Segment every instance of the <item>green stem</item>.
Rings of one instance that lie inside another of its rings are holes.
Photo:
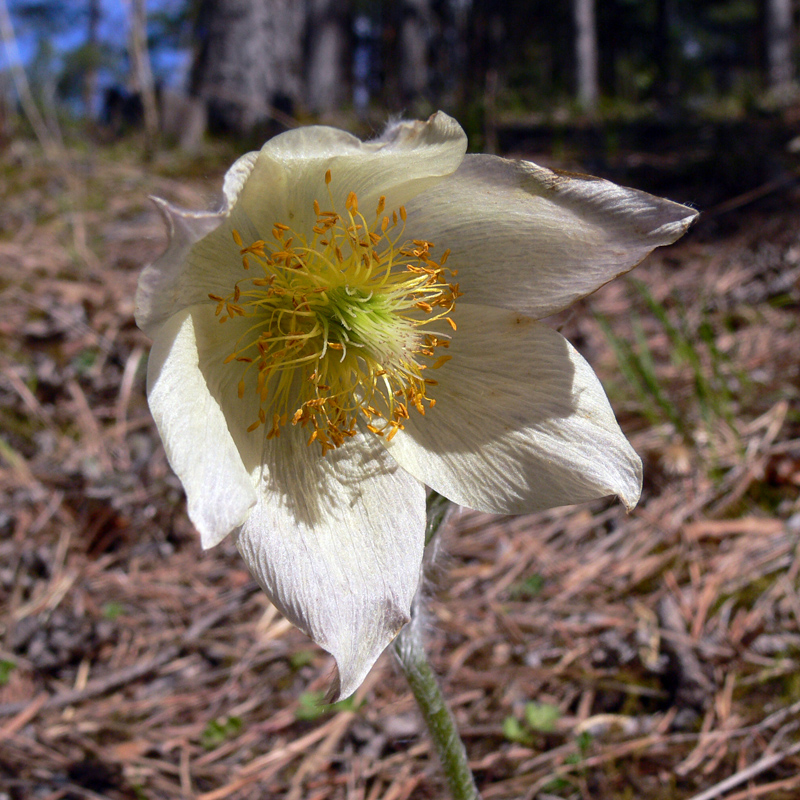
[[[420,595],[418,591],[412,610],[412,620],[400,631],[393,644],[394,651],[424,719],[442,765],[452,800],[481,800],[469,767],[465,748],[458,732],[455,720],[444,698],[422,641],[419,609]],[[428,525],[426,531],[426,545],[430,542],[447,517],[448,502],[434,492],[428,497]],[[426,558],[431,558],[435,552],[435,545],[426,548]]]
[[[413,621],[403,629],[394,642],[394,650],[424,719],[442,765],[447,783],[453,800],[479,800],[479,795],[470,770],[464,745],[458,732],[454,718],[446,703],[417,632]]]

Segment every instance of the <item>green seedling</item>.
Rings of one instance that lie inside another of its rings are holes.
[[[328,714],[340,711],[349,711],[353,710],[357,707],[355,697],[352,696],[333,704],[324,704],[325,693],[321,692],[307,691],[301,694],[299,698],[297,710],[295,712],[296,719],[304,721],[309,721],[317,719]]]
[[[536,597],[540,593],[544,586],[545,580],[543,576],[537,572],[521,580],[516,582],[509,587],[509,595],[512,600],[529,599]]]
[[[555,705],[544,703],[527,702],[524,709],[524,719],[520,720],[513,716],[506,717],[503,726],[503,733],[506,739],[529,747],[533,745],[536,734],[547,734],[555,731],[556,723],[561,715],[560,709]]]
[[[241,731],[243,727],[243,722],[241,718],[236,716],[226,718],[213,720],[208,723],[201,736],[201,744],[207,750],[212,750],[229,740],[236,737]]]
[[[11,674],[16,667],[16,663],[12,661],[3,659],[4,660],[0,660],[0,686],[4,686],[9,682]]]
[[[309,649],[303,649],[292,653],[289,657],[289,662],[292,670],[296,671],[313,662],[315,656],[315,652]]]

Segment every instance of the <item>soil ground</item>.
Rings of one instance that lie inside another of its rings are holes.
[[[683,163],[681,151],[655,153],[618,147],[597,168],[710,210],[684,239],[552,321],[596,367],[626,433],[646,463],[644,498],[633,514],[607,501],[518,518],[497,518],[459,509],[443,534],[445,557],[430,584],[428,640],[432,658],[460,725],[484,799],[789,800],[800,796],[800,316],[800,193],[785,141],[767,152],[770,170],[731,174],[730,183],[669,166]],[[320,710],[332,660],[284,621],[254,584],[229,541],[205,554],[186,516],[181,486],[169,468],[145,403],[144,372],[149,343],[132,321],[137,272],[164,247],[163,225],[147,195],[159,195],[186,207],[208,208],[233,153],[217,146],[195,159],[168,152],[143,166],[129,142],[96,149],[72,149],[62,165],[47,164],[35,145],[17,140],[0,152],[0,796],[4,800],[135,800],[401,800],[445,797],[440,771],[401,675],[385,653],[351,703]],[[564,168],[581,166],[576,156],[515,137],[508,149]]]

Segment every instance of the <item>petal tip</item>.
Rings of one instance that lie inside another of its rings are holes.
[[[624,495],[621,494],[617,495],[618,499],[623,503],[627,514],[630,514],[637,506],[641,495],[641,491],[632,496]]]
[[[440,144],[444,142],[456,142],[463,146],[462,156],[466,150],[467,142],[467,136],[460,124],[452,117],[441,111],[437,111],[426,120],[394,120],[389,122],[380,137],[375,140],[375,144],[381,145],[414,147]]]
[[[690,206],[684,205],[667,200],[655,199],[661,204],[665,220],[663,225],[652,232],[654,237],[663,239],[662,244],[670,244],[682,237],[699,218],[700,212]]]
[[[191,507],[195,504],[190,504],[189,515],[192,522],[200,535],[202,549],[207,550],[217,546],[234,530],[240,527],[245,522],[257,500],[254,491],[252,498],[244,492],[237,503],[223,519],[210,518],[205,507]]]
[[[373,635],[348,647],[339,648],[333,653],[336,667],[327,696],[332,699],[325,702],[336,702],[347,698],[355,693],[387,646],[393,641],[400,631],[410,620],[410,614],[397,607],[387,603],[385,614],[379,631],[375,631]]]
[[[216,546],[222,542],[229,532],[214,530],[203,527],[202,529],[198,527],[198,531],[200,534],[201,544],[202,550],[207,550]]]
[[[643,466],[641,458],[630,448],[632,456],[631,459],[631,474],[625,476],[625,486],[616,490],[616,495],[625,507],[627,513],[631,513],[637,505],[640,499],[642,491],[643,473]]]
[[[245,523],[257,501],[254,488],[236,480],[239,476],[235,474],[226,494],[216,494],[213,490],[208,493],[197,491],[197,487],[191,485],[187,488],[188,502],[187,514],[200,536],[202,550],[207,550],[219,544],[231,533]]]

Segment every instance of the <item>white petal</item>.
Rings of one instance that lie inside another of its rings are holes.
[[[311,239],[315,218],[313,204],[317,199],[325,210],[331,208],[324,176],[329,168],[334,176],[330,187],[337,211],[343,212],[346,198],[352,190],[358,194],[361,209],[371,223],[379,197],[384,194],[389,212],[458,168],[466,148],[466,136],[455,120],[440,112],[425,122],[402,123],[392,127],[384,139],[365,143],[338,129],[314,126],[289,131],[267,142],[260,152],[243,155],[225,175],[222,208],[216,212],[188,212],[157,200],[167,223],[169,242],[166,252],[142,271],[136,298],[136,323],[153,338],[168,316],[190,305],[209,302],[208,294],[227,296],[241,275],[241,260],[232,238],[234,228],[248,244],[259,238],[270,238],[273,225],[277,222],[290,226],[296,234]]]
[[[153,338],[167,318],[186,307],[201,302],[209,302],[208,293],[213,292],[225,296],[231,292],[233,282],[240,276],[230,277],[241,264],[236,247],[232,239],[229,218],[243,187],[255,164],[258,153],[253,152],[240,157],[227,172],[224,180],[221,208],[216,211],[192,211],[179,208],[159,198],[152,198],[164,218],[168,237],[168,245],[164,253],[143,269],[139,279],[135,302],[135,317],[138,326]],[[245,231],[250,227],[244,223]]]
[[[417,587],[423,548],[425,520],[425,492],[421,484],[403,471],[372,437],[360,434],[323,458],[316,446],[306,446],[307,431],[289,426],[269,443],[263,481],[259,488],[259,502],[237,535],[237,546],[253,575],[285,616],[335,657],[339,676],[333,691],[337,699],[349,696],[356,690],[377,658],[409,618],[411,602]]]
[[[387,446],[392,456],[414,476],[456,503],[484,511],[514,515],[616,494],[630,510],[637,502],[641,488],[641,462],[620,430],[599,381],[588,364],[561,335],[534,320],[512,312],[461,303],[453,316],[459,325],[447,352],[453,358],[430,376],[440,382],[429,391],[437,404],[423,416],[415,413]]]
[[[314,223],[313,202],[317,199],[324,210],[331,208],[324,174],[331,169],[332,179],[330,186],[337,212],[343,213],[345,200],[351,191],[357,194],[361,211],[371,224],[379,197],[383,194],[389,212],[456,170],[463,159],[467,144],[466,135],[456,121],[440,111],[425,121],[400,123],[390,127],[382,138],[366,143],[340,130],[319,126],[302,127],[282,134],[268,141],[262,149],[256,166],[241,199],[248,215],[257,225],[266,223],[265,235],[275,220],[307,234]],[[286,170],[285,199],[285,216],[278,220],[266,219],[262,210],[263,193],[271,190],[260,177],[261,163],[268,160],[278,162]]]
[[[306,445],[309,430],[285,425],[277,438],[266,439],[268,424],[248,433],[246,429],[257,417],[259,406],[253,369],[246,375],[244,397],[238,398],[238,383],[243,375],[241,364],[222,364],[253,321],[235,318],[221,325],[209,306],[194,306],[191,311],[201,373],[209,393],[219,407],[258,500],[236,539],[248,567],[283,614],[336,657],[339,673],[337,690],[345,697],[355,690],[377,657],[407,619],[419,574],[425,526],[425,499],[423,486],[402,470],[373,437],[360,435],[323,458],[318,447]]]
[[[251,151],[237,159],[234,163],[227,171],[223,181],[223,200],[222,211],[230,210],[234,206],[254,167],[258,157],[258,151]]]
[[[436,254],[451,249],[448,266],[458,270],[458,280],[466,302],[511,308],[539,319],[557,311],[637,265],[653,248],[673,242],[684,233],[698,213],[690,208],[597,178],[553,172],[530,163],[487,156],[467,156],[457,171],[408,203],[408,232],[415,238],[434,242]]]
[[[257,498],[251,478],[243,464],[217,400],[211,395],[206,380],[199,367],[199,356],[194,321],[188,309],[168,319],[161,328],[153,344],[148,363],[148,401],[171,465],[186,490],[189,517],[200,533],[203,547],[212,547],[244,521]]]

